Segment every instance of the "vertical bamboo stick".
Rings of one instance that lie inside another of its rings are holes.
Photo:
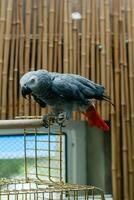
[[[6,17],[5,13],[6,15],[5,11],[6,7],[6,3],[5,1],[1,1],[0,16],[0,48],[1,46],[0,51],[0,117],[1,119],[2,104],[2,75],[3,61],[3,57],[4,41],[4,37],[5,23]]]
[[[20,41],[19,48],[19,80],[21,77],[24,73],[24,30],[23,15],[23,7],[22,0],[19,0],[19,11],[20,27],[20,39],[19,43]],[[19,98],[19,115],[22,116],[24,115],[24,99],[20,93]],[[21,93],[20,89],[19,92]]]
[[[86,0],[82,0],[82,26],[81,24],[82,28],[81,43],[81,74],[82,76],[86,76]]]
[[[32,50],[31,55],[31,70],[35,70],[36,68],[35,69],[36,65],[36,47],[37,33],[37,1],[35,0],[33,1],[32,10],[33,16],[32,23],[33,21],[32,28],[33,32],[32,45],[32,49],[31,52]]]
[[[30,63],[30,37],[31,21],[31,0],[27,0],[26,3],[26,11],[25,15],[26,15],[25,21],[26,19],[25,28],[25,64],[24,64],[25,66],[24,71],[25,73],[29,71]],[[26,116],[29,115],[29,109],[30,111],[29,107],[30,103],[29,105],[29,99],[25,99],[27,100],[24,100],[24,113]]]
[[[38,40],[38,44],[37,59],[37,69],[41,69],[42,67],[42,62],[41,64],[42,56],[42,38],[43,28],[42,15],[43,13],[42,10],[43,12],[42,7],[43,7],[42,2],[43,4],[42,0],[39,0],[38,3],[38,37],[39,35]],[[41,110],[38,104],[36,104],[36,114],[38,117],[41,113]]]
[[[70,69],[70,73],[78,74],[77,73],[77,69],[78,65],[77,60],[78,62],[78,55],[79,57],[78,52],[78,41],[77,43],[78,39],[78,35],[77,20],[75,19],[73,19],[73,24],[72,31],[73,31],[72,35],[72,39],[73,47],[72,45],[73,54],[73,58],[72,63],[73,63]],[[73,114],[73,119],[76,120],[77,118],[77,114],[75,111]]]
[[[42,35],[43,33],[42,38],[42,68],[44,69],[48,69],[48,9],[47,0],[43,0],[43,31]],[[47,111],[47,109],[43,110],[45,109],[41,109],[41,115],[44,115]]]
[[[127,60],[126,56],[127,57],[126,41],[125,37],[126,39],[126,20],[125,3],[126,3],[125,0],[124,0],[123,5],[122,11],[123,13],[123,22],[124,20],[123,26],[124,42],[124,64],[125,70],[124,68],[125,80],[125,88],[124,86],[125,90],[126,106],[126,124],[128,140],[128,164],[129,172],[128,170],[129,182],[129,192],[130,200],[133,200],[134,196],[133,187],[133,174],[132,157],[132,148],[131,131],[131,125],[130,120],[131,116],[130,105],[129,99],[130,95],[128,75],[128,65]]]
[[[38,3],[38,36],[39,34],[38,40],[38,44],[37,59],[37,68],[40,69],[42,68],[41,64],[42,52],[42,37],[43,27],[42,16],[43,12],[42,14],[42,9],[43,5],[42,4],[42,0],[39,0]]]
[[[43,26],[43,39],[42,44],[43,42],[42,46],[43,45],[42,49],[43,47],[42,52],[43,50],[42,55],[43,53],[42,58],[42,67],[46,69],[48,68],[48,49],[47,51],[48,47],[47,49],[48,43],[48,26],[46,25],[48,25],[47,21],[48,23],[47,8],[47,0],[44,0],[43,3],[43,21],[44,19],[43,23],[44,21]]]
[[[119,200],[118,197],[118,192],[117,175],[117,143],[116,126],[115,115],[115,111],[112,105],[111,107],[111,134],[112,132],[111,136],[112,150],[112,191],[113,199],[115,200]],[[114,71],[112,67],[110,71],[111,79],[111,99],[113,103],[115,98],[114,83]]]
[[[8,119],[13,119],[14,115],[14,94],[13,79],[14,69],[14,65],[15,49],[15,27],[16,29],[15,24],[15,12],[13,12],[13,17],[12,28],[11,35],[12,33],[11,46],[10,60],[9,67],[9,85],[8,89],[9,87],[8,96],[11,98],[8,98]],[[13,8],[13,10],[15,6],[15,2]]]
[[[58,50],[57,52],[58,46],[58,13],[59,13],[58,9],[59,5],[59,1],[57,0],[55,2],[55,23],[54,38],[54,59],[53,57],[54,61],[53,65],[55,65],[53,67],[54,71],[57,71],[58,66],[57,65],[58,53],[57,55]]]
[[[81,28],[81,49],[80,53],[82,54],[80,54],[81,58],[81,74],[82,76],[86,76],[86,5],[87,1],[86,0],[82,0],[81,3],[81,11],[82,15]],[[85,120],[85,118],[82,114],[81,116],[81,120]]]
[[[122,14],[122,10],[120,13],[120,46],[120,58],[121,76],[121,119],[122,125],[121,123],[122,129],[122,146],[123,164],[123,181],[124,179],[123,188],[123,197],[125,200],[129,200],[129,192],[128,187],[129,189],[128,182],[128,146],[127,135],[126,128],[125,117],[126,113],[125,110],[126,106],[125,101],[125,90],[124,92],[125,84],[125,77],[124,72],[125,74],[124,67],[124,56],[125,58],[124,51],[124,46],[123,44],[124,40],[123,27]],[[120,4],[120,9],[122,8]]]
[[[130,110],[129,95],[130,97],[128,89],[129,88],[128,77],[128,71],[127,67],[128,67],[126,64],[125,69],[125,88],[126,104],[126,125],[127,129],[128,143],[128,166],[129,170],[128,168],[129,172],[128,170],[129,175],[128,173],[129,177],[129,190],[130,200],[133,200],[134,195],[133,188],[133,171],[132,156],[132,146],[131,131],[130,115]]]
[[[132,0],[131,1],[132,15],[131,14],[132,18],[132,22],[131,24],[132,32],[132,40],[133,52],[134,55],[134,1]],[[134,84],[134,67],[133,69],[133,86]],[[132,58],[133,60],[133,64],[134,62],[134,57]]]
[[[86,19],[87,19],[86,22],[86,62],[85,66],[86,68],[86,72],[85,76],[88,78],[89,78],[90,70],[90,42],[91,28],[91,1],[87,1],[87,5],[86,8],[87,6],[86,15],[87,16]]]
[[[77,46],[78,34],[77,26],[77,22],[74,18],[73,23],[73,37],[72,35],[73,39],[73,64],[71,69],[70,70],[71,73],[76,73],[77,71],[77,61],[78,57],[76,56],[78,56],[77,52],[78,48]]]
[[[60,6],[59,10],[60,8],[59,19],[59,30],[58,45],[58,71],[61,72],[62,72],[62,65],[63,67],[62,58],[62,40],[63,26],[63,20],[62,22],[63,18],[63,0],[60,0],[59,4]]]
[[[114,69],[115,75],[115,103],[116,117],[116,121],[117,139],[117,149],[118,161],[117,165],[118,165],[117,171],[118,187],[118,199],[121,199],[121,193],[122,195],[121,186],[121,160],[120,155],[121,151],[120,134],[120,75],[119,58],[119,45],[118,47],[119,41],[119,27],[118,23],[119,11],[119,2],[115,0],[113,2],[113,19],[114,37],[114,42],[113,40],[114,46],[114,61],[115,71]]]
[[[69,31],[69,64],[68,62],[69,68],[69,72],[72,73],[73,71],[74,66],[73,63],[73,27],[72,12],[72,2],[73,1],[69,0],[68,4],[69,16],[69,23],[68,27]]]
[[[81,35],[82,34],[78,33],[78,73],[80,76],[81,72],[81,59],[80,55],[81,47]]]
[[[98,7],[96,9],[96,50],[95,48],[96,54],[96,74],[95,72],[96,76],[96,83],[100,84],[101,83],[100,74],[101,76],[100,63],[100,35],[99,20],[99,6],[100,6],[98,3]],[[97,103],[97,110],[100,114],[101,112],[101,103],[99,100]],[[90,73],[91,75],[91,72]]]
[[[122,127],[122,138],[123,144],[122,143],[123,164],[123,179],[124,181],[123,186],[123,190],[124,198],[125,200],[129,200],[129,192],[128,187],[129,189],[128,182],[128,151],[127,134],[126,129],[125,116],[126,112],[125,114],[125,107],[124,86],[124,66],[122,66],[121,69],[121,83],[122,87],[121,92],[122,90],[121,99],[121,111]]]
[[[129,98],[129,94],[128,77],[128,72],[127,57],[126,40],[126,16],[125,7],[126,3],[125,0],[122,3],[122,9],[123,27],[123,41],[124,59],[124,80],[125,86],[124,84],[125,94],[126,108],[125,113],[126,133],[127,138],[126,139],[124,138],[125,142],[127,139],[128,143],[128,164],[128,181],[129,199],[132,200],[133,198],[134,193],[133,192],[133,186],[132,165],[132,145],[130,131],[130,111]],[[127,180],[125,180],[124,182],[124,186],[126,184]]]
[[[106,84],[106,75],[105,77],[106,70],[105,55],[106,54],[105,49],[105,19],[104,4],[104,0],[102,0],[100,3],[100,35],[101,49],[100,54],[101,70],[101,84],[105,86]],[[104,101],[102,101],[101,106],[101,115],[103,119],[106,119],[106,102]]]
[[[95,33],[96,29],[95,28],[96,14],[95,15],[96,11],[96,4],[95,2],[97,1],[91,1],[91,19],[92,17],[91,24],[91,80],[94,81],[95,81]]]
[[[63,46],[63,64],[64,68],[62,69],[64,69],[64,73],[68,73],[69,71],[69,67],[67,66],[69,66],[68,51],[68,44],[69,46],[68,37],[68,0],[64,0],[64,5],[63,3],[64,7],[64,15],[63,30],[63,43],[64,41]]]
[[[132,51],[133,53],[132,38],[132,31],[131,27],[132,21],[131,15],[132,9],[131,11],[132,5],[131,7],[131,2],[132,1],[128,0],[127,9],[127,16],[128,22],[127,20],[128,36],[128,60],[129,66],[128,64],[129,70],[129,80],[130,96],[130,103],[131,119],[130,117],[131,121],[131,129],[132,145],[132,155],[133,169],[134,171],[134,136],[133,132],[134,128],[134,91],[133,74],[133,58]],[[134,173],[133,175],[133,184],[134,182]]]
[[[127,129],[128,141],[128,161],[129,173],[128,171],[129,175],[129,190],[130,200],[133,200],[134,195],[133,190],[133,172],[132,157],[132,145],[131,132],[131,128],[130,117],[131,119],[130,112],[130,105],[129,100],[130,94],[128,88],[129,88],[128,77],[128,67],[127,63],[125,63],[125,67],[124,71],[125,69],[124,75],[125,73],[125,89],[126,105],[126,125]]]
[[[33,1],[32,10],[32,15],[33,13],[32,17],[33,15],[32,22],[33,22],[32,25],[33,34],[32,41],[32,47],[31,52],[32,50],[31,55],[31,70],[36,70],[36,64],[37,66],[36,61],[36,47],[37,43],[36,45],[37,37],[37,1],[35,0]],[[36,110],[35,111],[36,106],[35,102],[32,98],[31,101],[31,115],[34,116],[35,116]],[[40,62],[39,59],[39,53],[38,56],[38,62]],[[39,63],[38,64],[39,66]]]
[[[8,77],[8,68],[9,54],[10,38],[11,28],[12,14],[13,4],[13,0],[9,0],[8,2],[7,9],[6,22],[5,33],[5,37],[4,54],[4,59],[3,68],[2,77],[3,75],[2,84],[3,84],[2,91],[2,119],[5,119],[7,115],[7,93],[8,81],[7,83]]]
[[[110,66],[111,68],[110,64],[111,48],[110,50],[111,37],[110,22],[110,4],[109,0],[105,0],[105,14],[106,18],[105,29],[105,35],[106,39],[105,44],[106,52],[105,50],[106,54],[106,71],[105,76],[106,74],[105,83],[106,89],[108,97],[109,95],[110,97]],[[110,119],[109,118],[110,104],[106,103],[105,110],[106,108],[106,120]]]
[[[77,70],[77,74],[79,74],[80,76],[81,72],[81,57],[80,56],[81,52],[80,54],[81,48],[81,35],[82,34],[78,33],[78,37],[77,46],[78,47],[77,52],[78,55],[76,56],[78,57],[77,64],[78,65]],[[77,120],[79,120],[83,118],[82,114],[78,113],[77,116]],[[82,116],[82,117],[81,118],[81,116]]]
[[[50,0],[49,16],[49,34],[48,34],[49,36],[48,41],[49,39],[48,44],[49,51],[48,56],[48,63],[49,71],[53,71],[53,49],[54,45],[53,47],[54,35],[54,15],[55,17],[54,3],[55,1],[54,0]]]
[[[16,3],[15,9],[16,13],[16,40],[15,55],[15,59],[14,74],[14,115],[17,116],[18,114],[18,107],[19,109],[18,102],[18,86],[19,88],[18,81],[18,77],[19,79],[18,72],[18,61],[19,57],[18,59],[19,55],[19,28],[20,24],[19,17],[19,8],[18,3],[20,2],[16,1],[15,3]]]

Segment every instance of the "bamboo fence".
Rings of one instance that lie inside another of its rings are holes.
[[[0,119],[12,119],[16,116],[29,115],[40,115],[47,111],[39,108],[39,106],[34,103],[32,99],[24,100],[20,94],[19,81],[20,77],[26,72],[30,70],[43,69],[67,73],[73,73],[80,74],[96,82],[105,86],[107,93],[115,104],[115,108],[105,102],[97,102],[96,107],[104,119],[110,121],[111,127],[112,159],[112,172],[113,194],[114,200],[133,200],[134,198],[134,114],[134,1],[132,0],[48,0],[0,0]],[[73,117],[78,120],[81,116],[76,112]],[[78,18],[75,12],[81,14]]]

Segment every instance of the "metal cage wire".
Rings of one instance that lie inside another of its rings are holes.
[[[28,129],[24,129],[24,152],[25,160],[24,158],[25,164],[25,177],[27,181],[30,178],[35,178],[41,180],[48,180],[54,182],[60,182],[64,180],[65,180],[65,164],[64,153],[65,155],[64,147],[65,141],[65,136],[62,131],[62,124],[55,125],[55,129],[52,125],[52,120],[50,119],[49,118],[47,132],[36,130],[38,129],[31,129],[33,130]],[[33,162],[29,159],[29,155],[33,156],[34,158]],[[33,166],[32,169],[32,173],[31,170],[31,165]],[[32,138],[29,136],[32,135]]]
[[[93,186],[79,185],[65,183],[65,161],[64,157],[65,153],[64,147],[65,141],[65,136],[62,130],[63,122],[57,121],[57,118],[49,117],[46,125],[48,131],[41,131],[36,128],[28,129],[24,129],[24,157],[25,175],[25,179],[0,179],[0,200],[75,200],[79,199],[84,200],[104,200],[104,194],[102,190],[98,188]]]

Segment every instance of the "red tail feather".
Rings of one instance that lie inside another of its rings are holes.
[[[104,130],[105,131],[109,131],[109,127],[108,126],[105,122],[101,117],[97,111],[95,110],[94,106],[90,106],[86,111],[84,114],[86,117],[90,126],[95,126]]]

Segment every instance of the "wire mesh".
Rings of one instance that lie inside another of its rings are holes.
[[[26,129],[24,131],[24,147],[25,167],[25,177],[27,181],[30,178],[36,178],[40,180],[46,180],[59,182],[63,181],[63,178],[65,181],[65,157],[64,159],[65,151],[65,147],[64,149],[65,141],[65,134],[63,134],[62,129],[62,123],[61,125],[60,123],[59,128],[55,127],[56,131],[55,132],[53,128],[51,131],[52,126],[50,125],[48,126],[48,130],[45,132],[40,131],[37,129],[30,130]],[[51,120],[49,120],[49,123],[51,123]]]

